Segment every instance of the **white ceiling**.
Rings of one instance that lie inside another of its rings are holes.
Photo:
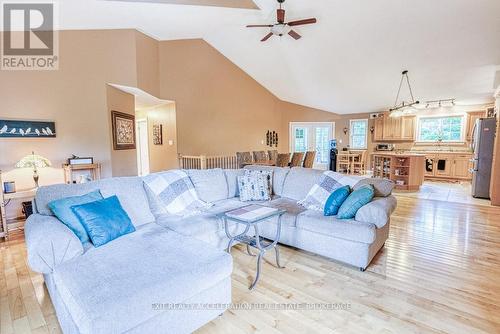
[[[282,38],[273,37],[265,43],[258,42],[268,31],[264,28],[246,29],[245,24],[271,23],[275,21],[275,0],[254,0],[261,10],[155,3],[91,0],[60,0],[60,29],[135,28],[160,40],[191,38],[203,38],[270,91],[283,100],[338,113],[373,112],[393,105],[402,70],[408,69],[416,98],[423,100],[455,98],[462,104],[482,103],[492,100],[495,73],[500,69],[500,0],[286,0],[287,19],[318,17],[318,24],[296,27],[303,38],[296,41],[287,36]]]

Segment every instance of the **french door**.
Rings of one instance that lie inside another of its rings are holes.
[[[330,140],[334,139],[334,133],[335,123],[331,122],[290,122],[290,152],[297,152],[316,151],[316,155],[314,164],[314,168],[321,169],[328,169],[330,157]]]

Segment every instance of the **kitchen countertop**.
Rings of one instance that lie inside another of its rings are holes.
[[[402,152],[386,151],[377,151],[370,153],[373,155],[377,155],[396,156],[407,157],[412,156],[416,156],[421,157],[419,156],[425,157],[425,153],[406,152]]]

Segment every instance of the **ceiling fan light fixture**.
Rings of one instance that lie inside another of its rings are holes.
[[[291,29],[292,28],[287,25],[283,24],[276,24],[271,28],[271,32],[275,35],[277,36],[281,36],[285,35],[289,33]]]

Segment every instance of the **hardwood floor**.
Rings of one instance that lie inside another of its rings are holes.
[[[198,333],[247,333],[252,332],[277,333],[500,333],[500,208],[482,205],[452,203],[398,196],[398,207],[392,218],[390,236],[385,246],[365,272],[306,252],[282,246],[282,262],[287,268],[278,269],[268,262],[264,264],[261,279],[256,289],[251,292],[247,289],[254,275],[255,259],[246,255],[241,247],[232,251],[235,258],[233,278],[233,303],[343,303],[346,309],[334,310],[228,310],[224,315],[201,328]],[[21,236],[6,243],[0,243],[0,333],[54,333],[61,332],[41,276],[29,270],[26,264],[26,253],[23,240]],[[272,264],[274,259],[271,252],[268,257]]]

